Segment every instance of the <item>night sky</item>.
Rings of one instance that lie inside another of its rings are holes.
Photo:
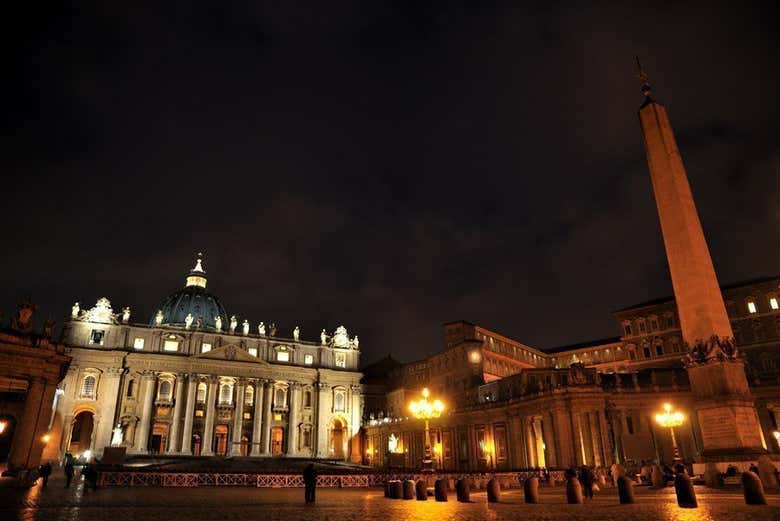
[[[642,100],[633,57],[640,54],[657,97],[669,110],[721,283],[780,273],[780,146],[778,142],[778,14],[759,4],[725,8],[660,2],[639,6],[605,4],[577,9],[544,1],[523,9],[502,6],[454,7],[453,2],[355,2],[311,2],[316,8],[292,7],[292,3],[163,2],[164,6],[121,8],[111,1],[60,10],[29,2],[24,13],[5,11],[3,24],[2,249],[0,260],[0,306],[7,322],[19,298],[29,295],[40,307],[40,316],[63,320],[75,300],[88,306],[107,295],[116,310],[131,305],[135,320],[147,322],[164,296],[181,287],[198,250],[204,252],[210,290],[238,317],[276,323],[285,336],[299,323],[304,339],[317,340],[320,329],[343,325],[360,335],[364,364],[388,353],[405,362],[442,349],[442,322],[465,318],[541,349],[619,334],[611,310],[672,293],[636,112]]]

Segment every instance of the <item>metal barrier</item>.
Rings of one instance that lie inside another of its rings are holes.
[[[303,476],[296,474],[184,473],[159,472],[103,471],[99,475],[99,485],[106,487],[124,486],[200,487],[217,486],[275,488],[304,487]],[[485,483],[492,478],[497,478],[504,488],[519,488],[525,479],[539,473],[531,472],[501,472],[499,473],[450,473],[420,474],[405,473],[393,474],[382,473],[360,474],[347,474],[337,475],[325,474],[317,476],[317,487],[333,488],[380,487],[388,480],[417,480],[429,477],[456,481],[462,477],[476,482]],[[563,472],[551,472],[556,481],[563,481]]]

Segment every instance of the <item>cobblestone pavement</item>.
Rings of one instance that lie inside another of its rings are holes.
[[[337,520],[341,521],[400,520],[472,520],[480,519],[603,520],[758,521],[780,519],[780,494],[770,495],[768,506],[746,506],[738,489],[713,491],[697,487],[700,507],[694,510],[677,508],[672,489],[656,491],[643,487],[637,489],[637,502],[632,505],[619,505],[614,488],[601,492],[594,501],[581,505],[566,505],[563,488],[543,489],[539,505],[525,505],[521,490],[506,490],[502,492],[502,503],[488,505],[484,492],[473,492],[469,504],[456,503],[453,493],[447,503],[434,502],[432,498],[424,502],[385,499],[380,489],[318,489],[316,506],[303,504],[303,489],[211,488],[184,489],[158,488],[106,488],[84,493],[82,483],[66,491],[61,481],[53,479],[45,490],[38,486],[26,490],[0,488],[0,520],[103,520],[118,521],[140,519],[152,521],[177,519],[198,520]]]

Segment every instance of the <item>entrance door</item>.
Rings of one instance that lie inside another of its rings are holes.
[[[91,444],[93,429],[93,413],[88,411],[82,411],[75,416],[73,420],[70,441],[68,450],[74,457],[78,457],[91,448]]]
[[[201,436],[198,434],[194,434],[192,437],[192,445],[193,455],[198,456],[200,455],[201,451]]]
[[[271,452],[273,456],[278,456],[283,454],[283,445],[284,429],[281,427],[273,427],[271,434]]]
[[[332,436],[332,454],[335,459],[344,459],[344,426],[340,420],[336,419],[333,423]]]
[[[217,425],[215,429],[215,454],[224,456],[227,455],[228,439],[228,425]]]

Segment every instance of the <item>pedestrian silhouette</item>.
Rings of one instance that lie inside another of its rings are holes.
[[[52,465],[48,462],[39,467],[39,474],[42,479],[42,486],[45,487],[47,486],[49,478],[52,472]]]
[[[305,499],[306,503],[315,503],[315,497],[317,472],[313,464],[309,463],[304,470],[303,475],[305,486]]]

